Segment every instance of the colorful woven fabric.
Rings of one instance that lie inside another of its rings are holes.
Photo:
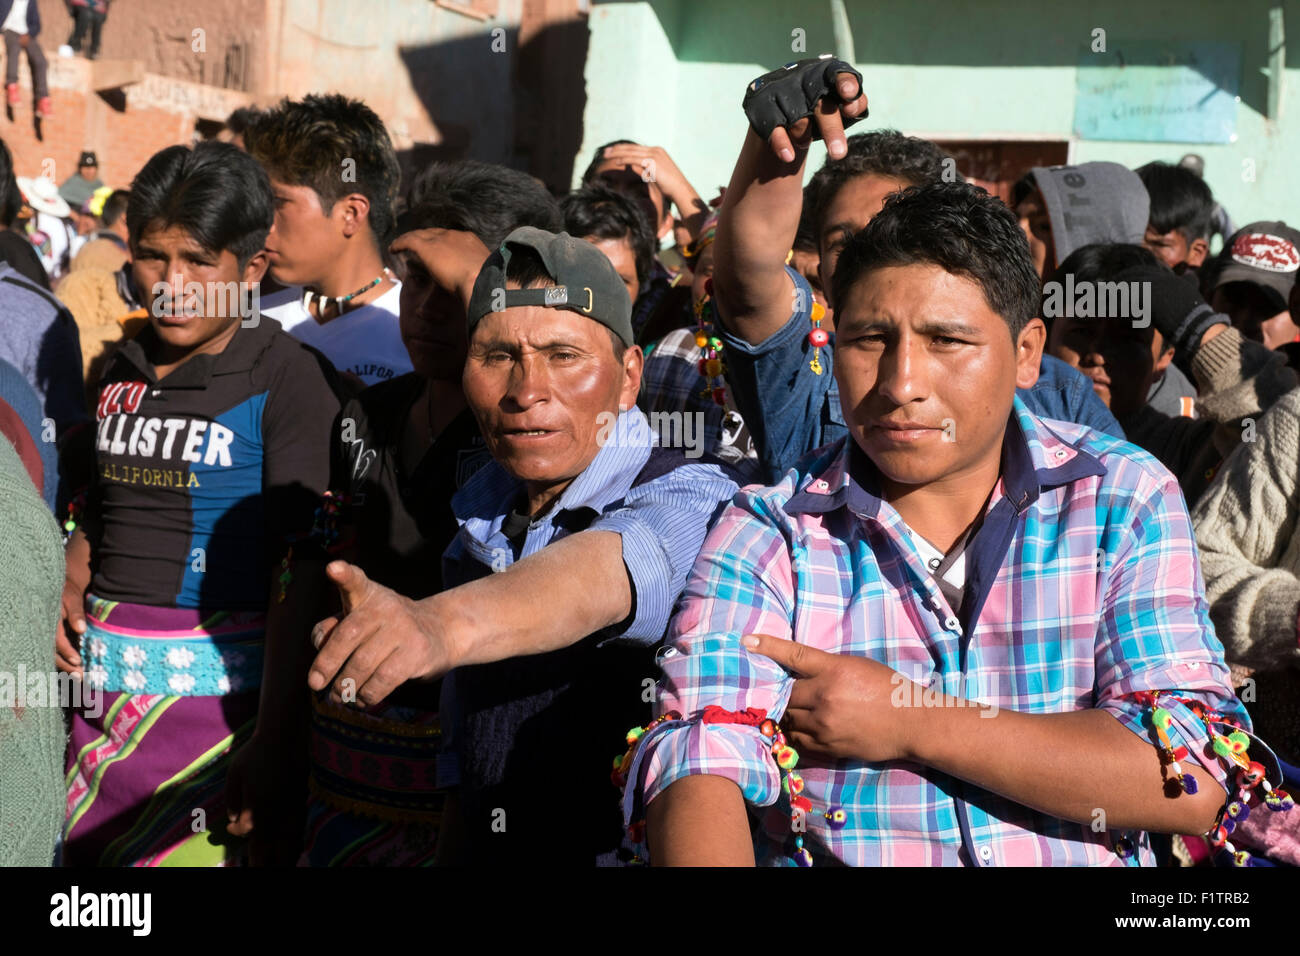
[[[742,635],[764,633],[831,652],[879,660],[924,688],[1025,713],[1044,714],[1101,708],[1146,741],[1153,741],[1137,691],[1172,688],[1249,727],[1247,714],[1235,697],[1205,603],[1190,522],[1175,478],[1144,451],[1081,426],[1037,419],[1017,397],[1004,448],[1002,476],[992,494],[983,524],[965,552],[967,587],[960,617],[952,612],[894,509],[877,495],[873,466],[849,439],[810,456],[773,488],[742,490],[707,538],[661,656],[665,679],[655,711],[696,715],[706,706],[784,714],[794,678],[775,662],[742,647]],[[849,824],[838,830],[813,815],[804,844],[817,861],[868,865],[1126,865],[1114,849],[1117,835],[1051,817],[929,768],[901,761],[878,765],[805,759],[798,766],[812,804],[844,808]],[[624,814],[639,820],[639,806],[685,775],[703,773],[731,778],[761,814],[756,846],[760,862],[791,865],[790,805],[769,746],[755,727],[668,721],[645,736],[630,770]],[[1205,756],[1206,729],[1184,703],[1169,706],[1177,737],[1189,747],[1192,761],[1222,785],[1227,772],[1219,760]],[[1136,838],[1137,860],[1154,861],[1145,839]]]
[[[191,696],[105,692],[99,698],[102,707],[97,716],[74,710],[67,765],[67,795],[63,856],[65,865],[120,866],[188,866],[229,865],[240,861],[242,844],[225,833],[224,791],[230,756],[252,733],[258,702],[257,688],[223,695]],[[91,601],[86,610],[97,620],[97,631],[130,632],[137,640],[147,640],[151,632],[168,639],[184,629],[209,639],[234,632],[249,642],[260,619],[255,616],[207,615],[197,611]]]
[[[312,756],[307,838],[300,866],[432,866],[448,784],[454,784],[454,761],[442,753],[442,729],[436,712],[386,704],[365,711],[334,705],[318,696],[313,699],[311,743]]]
[[[359,814],[335,809],[314,796],[309,805],[306,827],[307,847],[299,860],[299,866],[322,867],[374,866],[395,867],[429,867],[434,865],[440,819],[427,822],[394,823]]]
[[[435,820],[440,816],[442,804],[438,768],[442,747],[442,736],[436,713],[404,714],[405,719],[396,720],[313,700],[311,747],[312,753],[311,789],[330,805],[392,821]]]
[[[87,631],[83,638],[87,681],[99,690],[179,696],[220,696],[228,693],[256,689],[262,681],[264,616],[247,612],[217,615],[204,623],[203,629],[179,629],[136,628],[108,622],[97,616],[112,609],[114,605],[88,594]]]

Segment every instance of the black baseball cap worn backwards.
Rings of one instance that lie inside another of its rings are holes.
[[[628,346],[635,344],[631,321],[631,302],[626,288],[607,256],[592,244],[563,232],[557,234],[526,225],[512,231],[483,265],[476,280],[469,305],[468,320],[470,334],[486,314],[518,306],[536,306],[565,309],[579,313],[609,328]],[[506,289],[506,275],[513,250],[520,247],[535,250],[556,286],[531,289]]]

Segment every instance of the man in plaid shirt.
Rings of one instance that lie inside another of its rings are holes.
[[[1208,616],[1192,529],[1175,477],[1141,449],[1079,425],[1039,419],[1014,394],[1037,375],[1044,338],[1037,279],[1016,217],[999,201],[965,183],[938,183],[894,196],[842,254],[831,291],[838,306],[834,366],[850,435],[804,458],[774,487],[741,491],[708,537],[669,633],[658,713],[681,712],[643,736],[630,770],[624,810],[632,820],[645,808],[651,859],[661,864],[840,863],[867,865],[1118,865],[1154,862],[1146,832],[1199,833],[1211,828],[1231,775],[1207,749],[1208,733],[1187,704],[1161,697],[1173,720],[1168,733],[1196,787],[1170,793],[1139,692],[1156,690],[1199,702],[1248,729]],[[800,758],[797,770],[813,812],[795,815],[772,752],[771,727],[700,719],[708,705],[734,713],[753,707],[776,720]],[[1249,755],[1277,771],[1268,749],[1252,738]],[[764,810],[752,839],[745,804]],[[843,136],[820,115],[824,136]]]

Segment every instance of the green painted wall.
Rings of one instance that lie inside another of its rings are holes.
[[[1300,159],[1300,0],[1215,2],[1097,2],[1087,5],[1011,0],[908,0],[872,3],[846,0],[858,68],[863,72],[872,114],[854,130],[889,127],[937,139],[1071,139],[1072,161],[1111,160],[1133,167],[1154,159],[1174,161],[1188,151],[1205,157],[1207,181],[1238,223],[1273,217],[1300,224],[1300,190],[1293,181]],[[739,106],[747,82],[767,69],[802,56],[834,51],[829,0],[657,0],[631,3],[598,1],[591,8],[583,146],[573,173],[578,177],[596,146],[612,139],[629,138],[665,147],[706,199],[727,182],[747,124]],[[1105,29],[1108,50],[1141,40],[1237,42],[1242,47],[1236,143],[1228,145],[1084,141],[1072,133],[1078,58],[1089,50],[1094,28]],[[1291,36],[1278,117],[1267,119],[1269,8],[1281,7]],[[803,29],[807,53],[791,52],[793,30]],[[809,168],[819,165],[824,155],[818,143]]]

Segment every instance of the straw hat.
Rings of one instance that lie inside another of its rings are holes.
[[[60,218],[67,218],[72,212],[67,202],[59,195],[57,185],[51,180],[43,176],[34,178],[16,177],[17,183],[27,202],[34,210]]]

